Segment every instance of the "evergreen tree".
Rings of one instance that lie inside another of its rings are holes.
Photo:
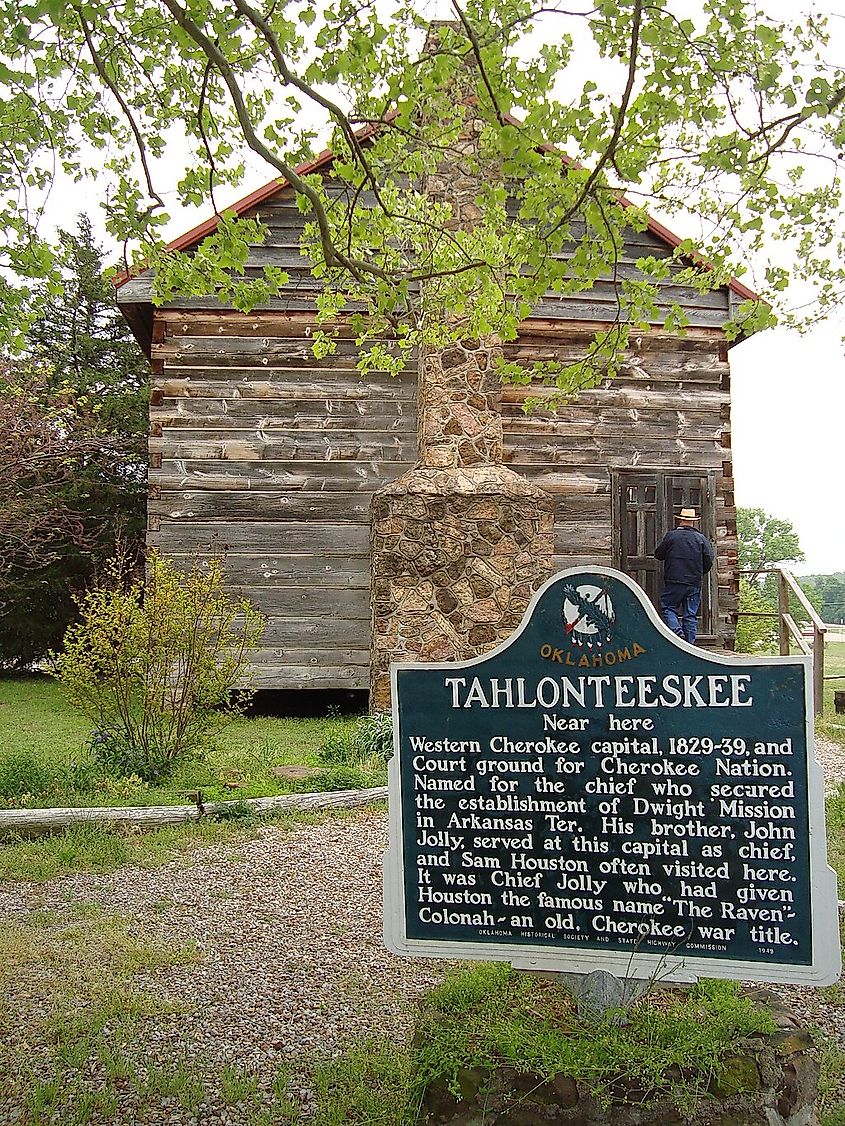
[[[26,416],[29,429],[19,447],[42,451],[49,445],[50,456],[31,457],[18,479],[7,468],[6,481],[15,498],[19,527],[4,529],[0,557],[0,664],[8,668],[24,667],[58,644],[75,614],[75,599],[120,541],[129,554],[139,554],[143,541],[146,499],[148,367],[118,311],[111,285],[104,279],[102,253],[94,239],[89,219],[81,216],[76,233],[61,232],[58,253],[64,286],[58,296],[43,295],[43,315],[29,332],[24,356],[5,374],[2,391],[7,406],[6,428],[16,416],[18,433]],[[20,389],[26,388],[26,413]]]

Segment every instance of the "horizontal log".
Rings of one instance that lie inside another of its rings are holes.
[[[230,403],[252,399],[295,400],[299,403],[317,401],[328,404],[336,402],[363,403],[370,401],[386,404],[395,401],[416,402],[416,382],[387,377],[378,381],[359,381],[355,375],[322,378],[319,372],[284,372],[255,369],[196,369],[175,368],[168,365],[163,375],[155,377],[153,387],[164,395],[182,399],[212,399]]]
[[[264,463],[268,462],[315,461],[400,461],[410,465],[416,457],[416,433],[394,434],[377,431],[366,432],[366,437],[339,433],[329,435],[303,431],[292,434],[271,433],[261,430],[259,437],[249,437],[243,431],[229,433],[217,438],[186,438],[182,432],[165,429],[161,437],[150,437],[149,452],[159,454],[166,460]]]
[[[226,584],[243,589],[248,592],[260,586],[297,587],[314,584],[324,589],[353,589],[370,590],[370,570],[368,556],[273,555],[267,556],[235,555],[226,555],[223,561],[223,571]]]
[[[533,463],[545,457],[556,459],[567,456],[567,452],[602,450],[623,444],[631,451],[646,456],[650,449],[671,446],[678,448],[703,448],[715,445],[722,449],[723,428],[711,419],[709,425],[689,426],[675,419],[658,425],[650,424],[648,420],[630,421],[627,426],[621,421],[610,423],[578,421],[540,428],[533,432],[514,433],[505,431],[505,460],[520,463]]]
[[[307,586],[250,586],[244,593],[271,622],[283,619],[303,619],[311,617],[321,617],[327,620],[363,621],[369,626],[371,611],[369,586],[362,588],[322,588],[313,583]]]
[[[555,530],[555,550],[557,555],[564,556],[569,552],[575,552],[579,555],[587,555],[591,557],[606,556],[612,551],[612,536],[610,532],[603,534],[599,530],[586,529],[579,529],[574,532],[563,530],[556,525]]]
[[[214,554],[223,553],[266,553],[283,547],[287,554],[308,553],[318,557],[333,556],[368,556],[370,532],[368,523],[353,524],[338,522],[276,522],[270,521],[231,523],[223,526],[217,521],[201,523],[197,521],[182,522],[162,520],[158,527],[148,531],[147,544],[169,554],[177,553],[188,556],[192,553]]]
[[[413,403],[372,400],[358,402],[338,400],[307,403],[286,399],[255,404],[242,400],[186,400],[164,397],[161,404],[151,409],[151,421],[172,433],[179,431],[179,439],[186,437],[224,438],[260,434],[311,432],[330,435],[334,434],[363,435],[373,431],[403,435],[416,429],[416,411]]]
[[[322,675],[322,670],[353,667],[362,668],[369,672],[370,653],[368,644],[354,649],[342,647],[319,648],[311,647],[304,649],[291,646],[266,646],[262,637],[262,646],[249,654],[250,664],[260,671],[272,667],[292,666],[313,669]]]
[[[166,517],[172,520],[207,520],[211,517],[224,520],[326,521],[330,522],[369,523],[370,515],[371,493],[334,492],[323,494],[272,491],[268,492],[198,490],[194,489],[152,494],[148,503],[148,515]]]
[[[228,384],[218,371],[214,380],[199,384],[195,380],[164,376],[153,383],[153,387],[162,394],[161,408],[152,408],[152,417],[158,420],[158,409],[165,415],[175,413],[186,418],[219,418],[234,426],[249,426],[260,422],[271,427],[275,419],[296,419],[302,410],[306,415],[320,411],[328,419],[333,411],[347,405],[347,421],[354,420],[356,414],[363,420],[371,410],[375,419],[416,417],[416,402],[411,389],[392,384],[363,385],[315,380],[309,385],[272,381]]]
[[[259,315],[253,312],[243,313],[232,309],[215,311],[179,311],[160,308],[155,311],[156,321],[164,326],[165,335],[238,336],[260,335],[300,338],[300,343],[304,343],[309,354],[313,345],[309,339],[320,326],[315,316],[299,313],[271,313]],[[339,340],[338,350],[358,351],[354,342],[357,334],[342,321],[334,327]]]
[[[292,617],[288,615],[269,618],[261,639],[262,647],[299,647],[308,650],[312,648],[330,650],[336,646],[352,650],[356,649],[370,651],[370,618],[345,618],[335,617],[330,620],[324,615]]]
[[[240,489],[252,491],[276,490],[281,489],[306,492],[347,491],[372,492],[400,476],[412,463],[374,461],[275,461],[245,462],[234,460],[213,463],[188,459],[163,459],[161,469],[151,473],[150,479],[159,485],[163,492],[184,488],[231,491]]]
[[[655,387],[659,389],[671,385],[677,388],[686,388],[693,394],[698,394],[700,390],[709,389],[716,391],[724,390],[722,385],[724,373],[715,368],[702,365],[685,365],[667,363],[663,365],[632,365],[622,370],[612,379],[603,380],[598,386],[579,393],[579,398],[587,394],[595,395],[609,392],[618,387],[626,388]],[[555,387],[547,388],[535,381],[528,384],[522,384],[525,394],[556,393]],[[525,367],[544,357],[526,354],[517,361]],[[548,360],[565,364],[578,363],[552,354]]]
[[[177,334],[167,335],[163,342],[154,344],[153,354],[155,358],[167,360],[174,356],[192,356],[201,355],[209,357],[239,355],[273,358],[277,363],[295,366],[309,365],[330,369],[337,367],[353,367],[360,350],[352,340],[338,339],[335,352],[315,360],[312,343],[308,338],[292,338],[265,334],[232,335],[232,329],[237,326],[225,326],[228,331],[224,333],[218,332],[208,336]]]
[[[266,336],[290,339],[291,356],[296,356],[296,346],[303,361],[312,355],[311,335],[319,326],[314,316],[303,312],[287,312],[240,313],[232,309],[183,311],[156,309],[156,322],[162,325],[166,336],[189,335],[212,337]],[[728,370],[727,361],[718,358],[725,339],[718,329],[688,326],[682,335],[654,326],[638,334],[628,353],[631,360],[640,363],[670,363],[673,356],[702,356]],[[536,317],[520,323],[518,340],[504,344],[506,353],[523,346],[531,351],[550,347],[570,349],[580,356],[602,324],[585,321],[568,323]],[[326,358],[322,363],[340,363],[343,356],[356,356],[358,348],[354,341],[355,333],[344,319],[340,318],[332,327],[337,339],[338,356]]]
[[[320,667],[280,665],[257,668],[253,682],[256,688],[329,690],[338,688],[357,690],[365,690],[369,688],[369,667],[357,666],[335,667]]]
[[[580,552],[567,553],[559,550],[555,557],[555,572],[578,567],[589,568],[593,566],[614,566],[613,560],[609,552],[605,554],[597,553],[584,554]]]
[[[232,309],[178,311],[159,308],[155,310],[156,323],[163,324],[167,336],[177,333],[192,334],[196,325],[198,335],[212,336],[245,335],[274,336],[305,339],[309,353],[312,345],[308,339],[319,326],[315,315],[296,311],[288,312],[241,313]],[[724,339],[720,331],[703,327],[687,326],[682,336],[657,325],[638,334],[628,353],[641,358],[650,355],[661,356],[670,353],[700,353],[717,356]],[[562,324],[554,320],[535,318],[521,322],[518,341],[532,346],[553,343],[585,346],[600,327],[599,323],[586,322]],[[357,350],[354,340],[356,333],[342,316],[331,327],[337,337],[339,352]],[[505,345],[506,349],[515,345],[510,343]]]
[[[556,429],[563,433],[576,425],[678,427],[701,426],[725,426],[718,408],[696,405],[687,409],[654,404],[649,400],[642,407],[634,408],[617,403],[613,387],[600,396],[593,396],[591,402],[585,402],[582,398],[561,408],[556,414],[538,410],[528,414],[516,409],[516,404],[509,404],[503,413],[507,430],[512,434],[537,434]]]
[[[275,797],[243,799],[199,804],[153,807],[99,807],[0,810],[0,839],[30,838],[60,831],[74,825],[93,823],[139,829],[155,829],[163,826],[193,821],[215,814],[225,814],[227,809],[247,805],[256,813],[275,813],[348,808],[372,804],[386,799],[386,788],[377,787],[360,790],[281,795]]]
[[[709,351],[716,353],[725,342],[722,330],[700,326],[686,326],[682,335],[657,324],[637,332],[628,351],[633,356],[640,356],[668,351],[691,352]],[[603,323],[586,321],[565,324],[558,321],[539,317],[522,320],[518,327],[518,341],[526,342],[565,343],[581,342],[585,345],[604,327]]]
[[[591,522],[598,518],[603,519],[608,518],[611,511],[611,498],[608,480],[608,488],[604,493],[584,495],[568,495],[558,506],[558,523],[562,523],[564,520],[579,523]]]

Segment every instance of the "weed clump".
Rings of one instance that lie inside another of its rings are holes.
[[[351,725],[335,720],[319,753],[320,760],[328,766],[355,768],[367,775],[377,775],[383,772],[393,753],[393,731],[392,716],[388,713],[376,713],[360,717]]]
[[[646,1103],[669,1095],[686,1107],[700,1098],[734,1057],[738,1045],[751,1035],[775,1031],[770,1017],[741,994],[735,982],[702,981],[688,991],[665,989],[645,996],[626,1009],[623,1023],[613,1011],[604,1020],[587,1024],[579,1018],[574,1001],[557,982],[519,973],[503,963],[485,963],[451,975],[427,997],[415,1038],[415,1088],[419,1098],[432,1083],[445,1084],[453,1095],[460,1098],[467,1073],[505,1068],[537,1076],[546,1083],[562,1074],[585,1086],[596,1099],[609,1102],[620,1086],[636,1090]]]

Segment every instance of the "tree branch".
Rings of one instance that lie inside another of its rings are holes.
[[[499,105],[484,64],[482,53],[482,49],[475,31],[464,14],[457,0],[452,0],[452,7],[458,16],[470,42],[475,60],[483,82],[500,125],[506,125],[506,119]]]
[[[584,184],[576,200],[567,210],[565,214],[547,234],[546,238],[556,231],[580,210],[606,164],[613,159],[621,136],[636,77],[638,48],[643,6],[643,0],[634,0],[627,79],[620,104],[615,116],[613,131],[606,147]]]
[[[136,147],[143,169],[149,195],[155,202],[155,207],[164,209],[164,202],[155,190],[148,162],[145,142],[130,107],[106,68],[105,64],[94,44],[91,30],[81,7],[78,3],[74,8],[80,23],[86,43],[96,71],[119,105],[129,125],[135,139]]]
[[[235,7],[261,33],[270,49],[277,71],[285,83],[291,85],[326,110],[338,124],[350,148],[353,157],[360,166],[376,197],[377,203],[386,211],[380,195],[378,182],[368,162],[364,151],[346,114],[337,103],[326,97],[309,84],[292,72],[284,57],[278,39],[268,21],[245,0],[234,0]]]
[[[364,274],[387,278],[386,272],[368,263],[347,256],[340,252],[334,244],[327,216],[318,192],[285,161],[281,159],[261,141],[256,132],[248,112],[243,93],[229,61],[218,47],[174,0],[163,0],[164,5],[182,29],[197,45],[220,74],[229,92],[243,135],[249,147],[280,173],[294,189],[309,200],[320,234],[320,241],[327,265],[345,268],[356,280],[361,281]]]

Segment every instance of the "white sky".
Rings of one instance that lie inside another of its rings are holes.
[[[804,336],[781,328],[762,333],[731,349],[734,461],[737,505],[761,508],[794,524],[807,560],[795,570],[801,573],[845,572],[845,347],[840,339],[845,333],[845,314],[838,323],[828,322]],[[91,184],[65,185],[53,193],[48,218],[51,226],[74,227],[76,213],[85,209],[99,228],[95,205],[96,192]],[[832,59],[845,53],[845,0],[827,0],[820,5],[834,15],[833,28],[838,41],[832,49]],[[209,210],[193,214],[185,212],[171,224],[167,235],[174,237],[207,217]],[[794,17],[800,6],[792,0],[762,0],[761,6],[772,14]],[[239,197],[273,177],[269,168],[246,182]],[[438,16],[444,0],[427,0],[425,15]],[[227,196],[219,201],[225,205],[233,201]],[[688,0],[690,6],[699,7],[697,0]]]
[[[785,329],[768,330],[731,349],[733,442],[737,505],[760,508],[794,523],[807,561],[794,569],[800,573],[827,573],[845,570],[845,352],[841,339],[845,325],[830,322],[803,336]]]

